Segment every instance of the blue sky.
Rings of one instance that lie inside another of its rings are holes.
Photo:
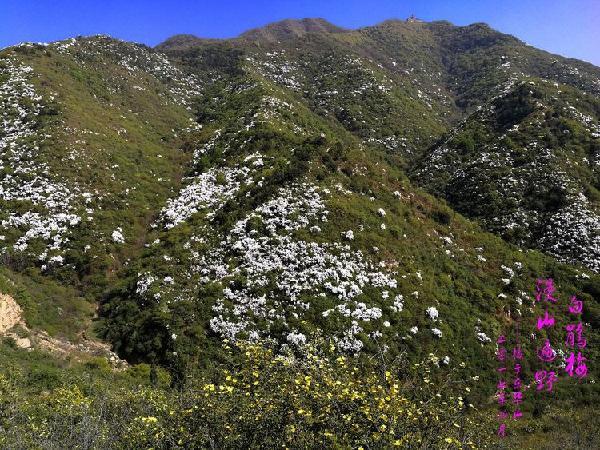
[[[600,66],[600,0],[468,0],[462,1],[440,0],[421,1],[409,0],[285,0],[276,1],[256,0],[221,0],[217,1],[181,0],[0,0],[0,48],[24,41],[48,42],[78,35],[108,34],[118,38],[155,45],[174,34],[189,33],[204,37],[233,37],[248,29],[286,18],[322,17],[338,25],[353,28],[373,24],[389,18],[405,18],[411,14],[428,21],[442,19],[461,25],[477,22],[486,22],[500,31],[512,34],[532,45],[556,53],[586,60]]]

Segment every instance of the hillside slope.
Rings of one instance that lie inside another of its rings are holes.
[[[600,125],[598,121],[600,106],[599,98],[559,84],[533,78],[528,81],[524,80],[513,89],[486,105],[449,134],[441,144],[425,155],[414,171],[414,178],[433,192],[446,198],[459,211],[474,218],[480,219],[487,228],[520,245],[540,249],[565,262],[580,263],[597,272],[600,270],[600,170]]]
[[[389,22],[358,30],[343,30],[320,21],[286,21],[229,41],[214,41],[180,36],[154,49],[101,36],[79,38],[46,45],[26,44],[0,52],[0,101],[3,126],[0,136],[0,290],[21,304],[27,325],[73,340],[98,332],[126,360],[165,365],[173,376],[208,368],[223,356],[223,341],[264,342],[279,351],[303,352],[304,345],[324,340],[343,354],[408,358],[413,362],[432,354],[446,367],[483,380],[475,398],[488,405],[494,382],[494,337],[519,322],[534,324],[533,286],[537,277],[552,277],[565,296],[576,295],[585,301],[590,361],[597,355],[600,279],[598,272],[598,67],[544,53],[480,24],[457,28],[446,22],[422,23]],[[562,387],[565,398],[598,391],[592,384],[566,382]],[[511,225],[526,215],[529,224]],[[511,181],[518,190],[504,189]],[[526,344],[533,353],[534,339]]]

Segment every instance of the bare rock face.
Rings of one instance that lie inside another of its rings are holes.
[[[0,334],[6,333],[8,331],[16,325],[22,322],[22,310],[21,308],[12,297],[0,293]]]
[[[32,344],[30,339],[26,337],[19,337],[15,335],[11,335],[11,336],[14,340],[16,346],[22,349],[30,349],[32,348]]]

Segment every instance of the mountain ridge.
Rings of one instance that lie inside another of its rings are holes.
[[[460,29],[464,29],[481,28],[493,31],[498,32],[488,24],[484,22],[476,22],[465,25],[454,25],[451,21],[443,20],[422,21],[412,22],[407,19],[393,18],[384,20],[373,25],[367,25],[355,28],[347,28],[338,26],[322,18],[302,18],[300,19],[287,19],[271,22],[264,25],[241,32],[237,36],[228,38],[204,38],[191,34],[179,35],[173,36],[158,44],[154,48],[164,50],[168,48],[169,41],[174,37],[183,36],[190,38],[211,41],[230,41],[242,38],[248,33],[251,33],[252,39],[260,40],[261,36],[266,37],[272,29],[282,28],[288,37],[300,37],[292,32],[292,29],[296,28],[304,31],[300,36],[310,33],[320,32],[347,33],[355,32],[371,28],[380,28],[391,25],[413,26],[448,26]],[[557,54],[546,50],[537,49],[550,55],[572,60],[581,63],[588,64],[596,68],[599,68],[593,63],[564,55]],[[523,44],[533,48],[535,47],[526,43],[513,35],[502,33],[503,35],[516,40]],[[312,28],[308,24],[316,24]]]

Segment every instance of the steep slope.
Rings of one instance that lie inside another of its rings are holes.
[[[531,282],[538,274],[549,273],[592,303],[596,276],[559,265],[535,253],[524,253],[485,233],[412,185],[399,168],[399,160],[382,151],[364,146],[363,141],[323,114],[315,114],[306,98],[292,88],[287,88],[242,53],[237,53],[237,63],[222,67],[211,77],[218,79],[196,103],[196,113],[203,125],[183,189],[161,210],[149,248],[126,276],[127,281],[103,303],[107,335],[131,361],[148,356],[171,366],[209,364],[219,339],[268,341],[297,351],[320,335],[332,340],[338,351],[369,354],[382,348],[390,356],[409,349],[412,357],[433,351],[447,362],[469,358],[469,370],[485,362],[493,350],[489,339],[500,331],[501,324],[513,323],[508,314],[532,318]],[[207,69],[202,63],[206,49],[182,57],[182,63],[205,74]],[[231,55],[234,50],[221,44],[210,51]]]
[[[199,83],[185,76],[164,57],[142,46],[124,43],[103,36],[60,42],[46,46],[26,44],[3,51],[0,57],[0,98],[3,127],[0,131],[0,251],[7,281],[6,293],[11,293],[23,307],[27,324],[56,336],[77,340],[85,332],[93,334],[90,328],[99,296],[114,280],[118,270],[139,252],[151,217],[179,185],[182,162],[190,157],[181,150],[180,130],[197,128],[184,102]]]
[[[528,46],[514,37],[500,33],[481,23],[459,28],[447,22],[410,22],[391,20],[372,27],[328,33],[322,31],[297,34],[289,33],[274,42],[257,33],[230,41],[232,46],[251,54],[270,79],[302,94],[317,112],[338,119],[349,131],[394,152],[418,154],[427,149],[429,142],[444,128],[455,123],[478,106],[488,101],[525,76],[542,77],[572,86],[594,95],[599,93],[600,70],[589,64],[556,56]],[[270,25],[275,28],[289,28],[289,22]],[[159,49],[169,53],[171,47],[166,43]]]
[[[223,354],[222,340],[258,341],[302,354],[304,344],[326,340],[339,352],[364,356],[407,354],[416,361],[433,352],[438,362],[482,379],[479,397],[485,403],[493,383],[493,337],[516,322],[534,320],[533,283],[538,276],[551,276],[562,289],[585,300],[591,360],[596,353],[599,277],[590,270],[567,265],[534,251],[524,251],[489,233],[411,183],[403,168],[432,156],[426,151],[461,118],[487,101],[504,102],[506,111],[526,92],[518,81],[526,76],[502,61],[530,51],[540,59],[535,68],[558,80],[563,72],[546,66],[544,54],[483,26],[390,22],[360,30],[341,31],[319,21],[282,24],[226,42],[177,37],[159,48],[166,53],[104,37],[81,38],[43,46],[25,45],[1,52],[2,71],[0,96],[4,126],[1,137],[1,220],[4,278],[19,281],[22,290],[5,288],[22,305],[27,322],[44,315],[35,309],[54,301],[42,300],[36,290],[63,291],[61,302],[87,306],[69,316],[77,323],[56,333],[89,331],[94,304],[100,304],[98,329],[120,355],[133,362],[143,361],[167,365],[175,376],[209,366]],[[539,113],[545,127],[571,126],[576,157],[595,155],[594,117],[586,127]],[[597,114],[596,103],[578,89],[592,84],[596,68],[573,63],[582,76],[569,78],[564,89],[583,115]],[[486,108],[474,113],[458,130],[489,120],[489,142],[499,139],[506,121]],[[593,193],[595,170],[587,166],[568,175]],[[588,386],[565,383],[565,392],[583,392]],[[415,179],[437,176],[430,164]],[[474,65],[483,52],[491,57],[485,64]],[[595,259],[593,245],[586,254]]]
[[[599,197],[600,177],[598,159],[600,155],[600,127],[599,123],[600,103],[597,96],[584,94],[572,88],[538,79],[531,79],[520,84],[481,109],[449,134],[442,144],[425,156],[415,170],[414,178],[433,192],[446,198],[458,211],[480,220],[490,230],[517,244],[542,250],[566,262],[583,264],[595,271],[600,270],[600,234]]]
[[[198,82],[184,77],[164,58],[138,46],[100,37],[63,42],[44,47],[24,46],[5,51],[3,59],[3,119],[6,125],[3,138],[2,221],[4,258],[11,267],[18,268],[32,263],[74,282],[73,274],[92,275],[101,290],[105,284],[103,279],[120,266],[143,241],[143,234],[153,210],[162,204],[179,182],[181,164],[188,156],[179,150],[178,130],[197,127],[185,106],[185,98]]]
[[[320,29],[314,32],[284,33],[275,41],[254,32],[230,43],[231,47],[247,55],[247,60],[266,78],[297,93],[312,111],[339,124],[362,140],[363,145],[401,155],[404,160],[399,164],[418,167],[410,169],[416,183],[424,183],[429,176],[445,182],[446,178],[419,168],[420,158],[431,159],[437,156],[428,146],[446,130],[450,136],[456,122],[499,96],[518,97],[518,86],[532,77],[543,77],[541,82],[563,83],[578,90],[571,92],[589,102],[599,96],[600,70],[589,64],[552,55],[526,45],[514,37],[497,32],[484,24],[456,27],[447,22],[408,22],[393,20],[372,27],[328,33]],[[550,217],[539,204],[532,204],[518,214],[535,214],[550,220],[545,229],[531,232],[523,239],[517,237],[511,241],[540,249],[569,262],[585,261],[588,267],[597,267],[597,224],[594,211],[596,175],[578,170],[571,175],[571,199],[579,199],[565,213],[569,218],[572,237],[557,246],[564,232],[557,215]],[[450,198],[443,190],[455,189],[459,195],[469,192],[465,205],[459,208],[460,212],[482,219],[488,229],[510,239],[510,235],[522,233],[520,227],[508,233],[505,226],[511,223],[496,216],[494,225],[472,210],[473,189],[442,187],[431,192]],[[573,145],[583,147],[587,164],[594,165],[596,140],[594,126],[598,119],[597,110],[593,107],[578,121],[585,120],[592,127],[586,143],[581,145],[575,137]],[[476,179],[485,175],[486,169],[462,176],[465,185],[483,185]],[[553,133],[564,133],[558,139],[563,141],[565,132],[546,122],[545,116],[539,125]],[[273,29],[287,29],[302,26],[288,21],[271,25]],[[185,55],[185,50],[172,51],[168,42],[159,47],[176,57]],[[576,159],[563,154],[564,164],[571,166],[579,164]],[[517,128],[510,133],[526,141],[528,135]],[[574,207],[585,215],[578,223],[573,217]],[[500,208],[508,218],[512,206],[505,202]],[[489,219],[494,214],[491,209],[485,209]],[[505,171],[512,171],[509,160]],[[581,196],[591,197],[591,204]],[[546,191],[556,189],[547,185]],[[195,52],[188,48],[189,56]]]
[[[416,146],[430,144],[444,129],[444,125],[430,105],[419,98],[418,89],[410,83],[400,84],[374,60],[355,51],[351,43],[345,40],[351,33],[333,33],[312,32],[276,42],[243,38],[215,45],[201,43],[186,50],[179,47],[173,51],[168,42],[158,47],[170,55],[188,62],[194,58],[202,64],[219,64],[214,56],[218,49],[228,48],[230,52],[240,53],[253,68],[269,80],[296,93],[310,109],[328,120],[337,122],[369,144],[407,154],[413,152]]]

